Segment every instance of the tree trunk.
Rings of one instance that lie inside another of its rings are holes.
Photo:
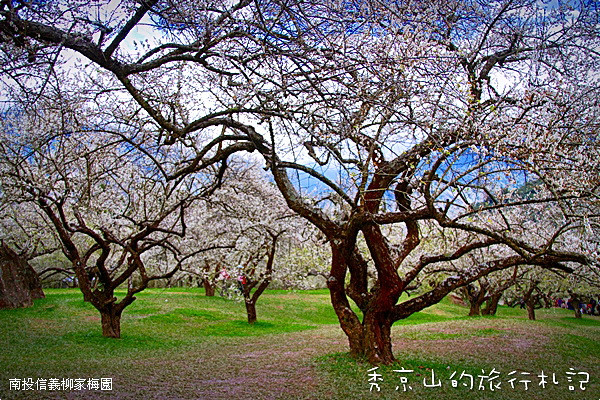
[[[363,324],[364,328],[364,335],[363,348],[364,356],[373,364],[392,364],[395,360],[392,349],[391,330],[392,323],[386,317],[384,313],[372,312],[366,314]]]
[[[44,294],[42,290],[40,280],[34,269],[29,265],[25,259],[20,256],[3,242],[0,246],[0,308],[11,308],[28,307],[33,305],[33,299],[43,298]]]
[[[203,279],[203,284],[205,291],[205,295],[209,297],[211,297],[215,296],[215,288],[207,278]]]
[[[535,314],[535,309],[534,302],[530,302],[532,301],[526,303],[526,306],[528,314],[528,319],[530,320],[534,320],[536,319]]]
[[[121,334],[120,329],[121,311],[118,311],[113,308],[108,309],[99,311],[101,312],[102,333],[104,337],[115,338],[120,338]]]
[[[267,254],[267,259],[264,276],[263,274],[259,280],[254,280],[252,276],[255,272],[255,270],[251,271],[250,276],[244,276],[244,279],[238,282],[244,298],[246,307],[248,322],[249,324],[253,324],[257,321],[256,304],[259,298],[270,284],[272,275],[277,241],[283,231],[278,234],[274,234],[270,233],[272,241],[270,248]],[[256,287],[256,288],[252,294],[252,290]]]
[[[499,294],[495,294],[490,297],[491,298],[487,300],[486,306],[482,311],[482,315],[496,315],[499,301],[501,299],[502,295],[500,292]]]
[[[528,289],[524,295],[523,300],[522,300],[527,309],[528,315],[529,320],[535,320],[535,305],[539,298],[538,296],[533,294],[536,289],[539,282],[537,281],[532,281],[530,284]]]
[[[327,281],[331,302],[338,318],[341,327],[348,339],[351,357],[366,359],[373,364],[392,364],[395,360],[392,350],[391,331],[392,322],[391,311],[402,291],[402,287],[398,286],[394,292],[388,289],[384,294],[381,286],[376,289],[376,293],[372,292],[367,295],[366,274],[361,275],[361,271],[367,271],[362,266],[363,261],[358,252],[354,253],[354,244],[338,243],[331,241],[332,256],[331,261],[331,270]],[[355,302],[363,312],[362,323],[358,316],[352,309],[346,293],[346,272],[349,268],[353,273],[348,293],[354,293]]]
[[[392,323],[385,317],[383,313],[369,312],[364,317],[363,325],[353,325],[355,326],[341,325],[348,338],[351,356],[357,358],[363,358],[372,364],[390,364],[396,361],[392,351],[391,330]]]
[[[481,304],[477,301],[471,301],[470,304],[470,310],[468,316],[480,316],[481,314]]]
[[[87,302],[92,303],[93,298],[91,294],[87,292],[83,292],[83,298],[84,302]]]
[[[479,288],[472,284],[470,284],[462,288],[461,292],[463,297],[469,305],[470,308],[468,316],[481,316],[481,309],[482,305],[485,301],[487,292],[487,287],[488,285],[481,281],[479,283]]]
[[[579,295],[573,294],[571,291],[570,296],[570,301],[573,308],[575,314],[575,318],[582,318],[582,315],[580,307],[580,300],[578,296]]]
[[[254,302],[250,299],[246,299],[245,302],[247,314],[248,323],[250,324],[254,324],[257,320],[256,307]]]

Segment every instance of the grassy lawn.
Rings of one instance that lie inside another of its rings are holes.
[[[577,321],[569,310],[538,310],[538,321],[527,321],[524,310],[500,307],[498,316],[487,318],[466,318],[467,309],[445,301],[396,324],[393,329],[394,349],[399,362],[395,366],[377,368],[379,392],[369,390],[369,365],[347,357],[347,343],[330,305],[327,291],[266,291],[257,305],[259,323],[253,326],[246,324],[244,304],[218,297],[207,298],[200,289],[150,289],[138,295],[138,300],[125,310],[122,322],[122,339],[114,340],[101,337],[99,313],[83,300],[79,290],[46,290],[47,297],[28,309],[0,311],[0,399],[352,399],[545,399],[600,399],[600,318],[587,316]],[[10,390],[10,379],[59,379],[112,379],[112,390]],[[544,389],[539,385],[541,378],[548,382]],[[579,386],[589,373],[589,382]],[[438,383],[442,387],[424,387]],[[499,381],[501,385],[490,390]]]

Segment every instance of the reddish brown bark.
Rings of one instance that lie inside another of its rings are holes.
[[[351,355],[358,358],[364,358],[374,364],[389,364],[395,361],[392,349],[391,332],[391,327],[394,321],[392,317],[392,311],[401,293],[402,286],[400,281],[390,276],[388,280],[389,284],[381,284],[371,291],[367,291],[366,275],[360,272],[365,272],[366,263],[355,249],[352,241],[347,242],[341,241],[332,241],[332,272],[328,280],[328,286],[332,303],[340,324],[348,339]],[[374,237],[371,244],[379,253],[378,262],[385,261],[385,256],[386,249],[383,242],[377,242],[377,232],[371,231]],[[357,305],[361,308],[363,315],[362,322],[351,308],[346,294],[350,295]],[[353,275],[348,288],[344,287],[345,276],[348,269]],[[388,270],[382,274],[392,272]]]
[[[535,312],[535,308],[533,303],[531,302],[527,302],[526,305],[526,307],[528,315],[528,319],[531,320],[536,320]]]
[[[371,363],[390,364],[395,361],[392,349],[391,332],[392,322],[386,312],[369,312],[365,317],[363,322],[365,334],[364,346],[364,352],[366,357]]]
[[[211,297],[215,296],[215,286],[206,278],[205,277],[202,281],[204,289],[205,289],[205,295],[209,297]]]
[[[470,304],[470,308],[468,316],[480,316],[481,314],[481,304],[477,302],[474,302]]]
[[[220,271],[222,269],[222,265],[219,263],[214,263],[214,267],[211,273],[211,264],[209,261],[205,261],[204,272],[202,280],[202,284],[205,290],[205,294],[207,297],[211,297],[215,296],[216,286],[216,281]]]
[[[100,310],[101,317],[102,331],[102,336],[110,338],[121,338],[121,313],[123,312],[111,307],[107,309]]]
[[[247,314],[247,319],[249,324],[254,324],[257,320],[256,306],[254,302],[250,299],[245,301],[246,310]]]
[[[362,323],[356,323],[353,318],[347,318],[341,317],[340,322],[341,326],[347,336],[350,350],[350,355],[354,357],[367,359],[371,364],[391,364],[396,360],[393,354],[391,335],[392,320],[383,313],[371,312],[367,312],[364,316]]]
[[[536,296],[534,293],[535,290],[539,290],[537,288],[538,282],[532,281],[530,285],[523,298],[524,303],[525,303],[528,314],[528,320],[536,320],[535,313],[535,306],[538,300],[539,300],[539,296]]]

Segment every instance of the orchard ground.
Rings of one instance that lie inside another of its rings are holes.
[[[338,324],[326,291],[267,291],[257,303],[258,323],[253,326],[246,324],[243,303],[217,297],[205,297],[201,289],[147,289],[123,314],[121,340],[101,337],[100,316],[92,306],[84,302],[79,290],[46,290],[46,299],[38,300],[32,308],[0,311],[0,399],[414,399],[545,399],[600,399],[600,318],[587,316],[577,321],[570,310],[554,309],[537,311],[538,321],[527,321],[525,310],[500,307],[496,317],[467,318],[468,309],[445,301],[394,325],[393,342],[398,364],[368,372],[373,366],[348,358],[346,339]],[[34,390],[16,390],[15,382],[30,379],[35,383],[52,379],[91,379],[112,378],[112,390]],[[375,378],[380,390],[370,383],[369,378]],[[548,381],[544,388],[539,384],[542,380]],[[424,386],[439,383],[441,387]],[[469,375],[473,377],[472,390]]]

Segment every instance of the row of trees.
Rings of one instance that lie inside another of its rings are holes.
[[[511,270],[499,271],[460,288],[458,296],[469,308],[469,316],[488,315],[495,315],[500,301],[509,306],[514,307],[519,306],[526,309],[530,320],[536,320],[535,310],[541,308],[561,307],[573,310],[576,318],[582,318],[582,309],[594,315],[600,312],[597,306],[600,299],[600,293],[597,281],[586,279],[586,274],[581,272],[572,273],[557,272],[539,268],[523,268],[515,267]]]
[[[155,163],[156,155],[145,157],[134,151],[121,135],[73,125],[68,128],[69,132],[55,132],[56,124],[47,117],[56,110],[28,108],[17,115],[5,115],[2,143],[3,240],[22,251],[21,258],[30,260],[62,250],[64,262],[42,269],[41,276],[60,272],[69,278],[74,276],[86,299],[100,311],[104,336],[120,338],[120,318],[124,309],[135,300],[135,294],[145,289],[152,281],[178,279],[194,276],[201,280],[210,293],[221,270],[244,277],[243,293],[250,323],[256,322],[256,301],[271,281],[276,250],[285,244],[289,247],[307,240],[311,229],[290,212],[276,188],[255,165],[237,159],[229,160],[227,166],[173,182],[162,179]],[[119,301],[115,295],[115,289],[127,286],[127,294]],[[288,269],[282,266],[278,272],[285,275]]]
[[[10,100],[3,113],[4,136],[23,145],[2,154],[3,197],[11,203],[34,203],[47,219],[76,272],[83,295],[101,311],[106,332],[114,331],[122,309],[153,279],[170,276],[190,258],[173,247],[173,237],[188,237],[187,209],[197,200],[212,197],[225,178],[229,159],[238,152],[258,154],[290,209],[318,229],[332,250],[327,282],[333,306],[353,354],[375,363],[393,363],[391,327],[394,322],[438,302],[449,293],[497,271],[536,267],[567,272],[585,271],[597,276],[600,259],[599,243],[598,44],[598,10],[587,1],[541,3],[529,0],[392,2],[376,0],[358,2],[268,1],[122,1],[106,6],[102,4],[16,1],[1,2],[0,21],[3,84]],[[113,182],[105,189],[65,180],[73,167]],[[148,255],[162,251],[172,258],[174,267],[155,275],[147,274]],[[122,208],[107,226],[100,206],[92,216],[84,214],[81,204],[116,202]],[[398,304],[401,293],[433,273],[437,277],[427,291]],[[119,303],[113,289],[127,282],[133,271],[141,276]],[[281,231],[270,224],[264,249],[269,256]],[[58,161],[44,154],[62,148],[68,150]],[[112,173],[123,168],[133,178],[124,182]],[[21,118],[33,110],[35,119]]]

